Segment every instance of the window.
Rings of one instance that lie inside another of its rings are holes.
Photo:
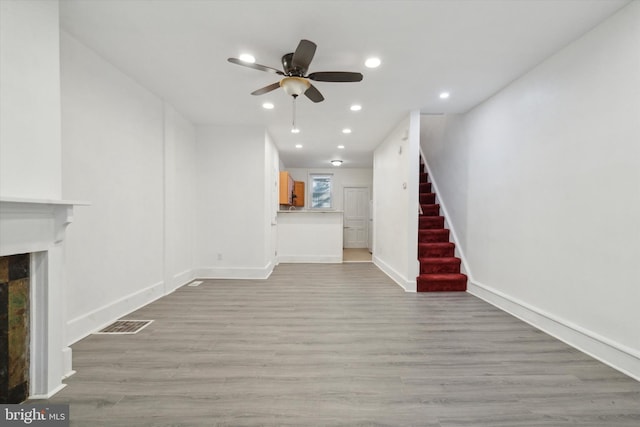
[[[324,174],[322,175],[311,175],[311,209],[332,209],[332,175],[328,174]]]

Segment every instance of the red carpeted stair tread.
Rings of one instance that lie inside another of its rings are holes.
[[[444,242],[440,243],[418,243],[418,258],[444,257],[453,257],[455,253],[455,244],[450,242]]]
[[[421,182],[419,186],[419,193],[431,193],[432,191],[432,184],[428,182]]]
[[[420,183],[427,182],[428,180],[428,174],[424,172],[421,172],[420,175]]]
[[[463,274],[422,274],[417,277],[417,292],[443,292],[466,291],[467,280],[467,276]]]
[[[426,257],[419,259],[420,265],[420,274],[425,274],[460,273],[461,259],[456,257]]]
[[[422,243],[449,242],[449,236],[450,230],[443,228],[438,229],[420,229],[418,232],[418,242]]]
[[[419,227],[421,230],[428,229],[440,229],[444,228],[444,216],[420,216],[419,219]]]
[[[422,216],[439,216],[440,214],[440,205],[438,204],[421,204],[422,212]]]
[[[436,199],[436,194],[434,193],[423,193],[419,194],[419,200],[420,204],[434,204]]]

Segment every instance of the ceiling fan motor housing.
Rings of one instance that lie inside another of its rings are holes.
[[[302,77],[307,73],[308,67],[303,68],[299,67],[293,67],[292,61],[294,53],[289,53],[282,56],[282,61],[283,69],[286,75],[291,76],[298,77]]]

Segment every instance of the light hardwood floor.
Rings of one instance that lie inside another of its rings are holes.
[[[287,264],[278,266],[268,280],[206,280],[200,287],[185,287],[125,317],[131,319],[156,319],[151,325],[135,336],[93,335],[73,345],[75,375],[67,380],[68,386],[51,399],[50,403],[70,403],[72,426],[250,426],[259,425],[314,426],[326,425],[453,426],[580,426],[603,427],[640,425],[640,384],[480,300],[468,294],[413,294],[404,292],[371,263],[323,265]]]
[[[372,255],[367,248],[343,248],[343,262],[347,263],[352,262],[372,262]]]

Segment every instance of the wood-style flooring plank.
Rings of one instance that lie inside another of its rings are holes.
[[[267,280],[206,280],[198,287],[185,287],[125,317],[156,320],[137,335],[92,335],[72,346],[76,374],[65,382],[69,385],[48,402],[69,404],[73,426],[244,426],[267,425],[297,426],[344,425],[391,426],[412,425],[442,427],[483,426],[630,426],[640,426],[640,384],[467,293],[407,294],[372,264],[281,264]]]

